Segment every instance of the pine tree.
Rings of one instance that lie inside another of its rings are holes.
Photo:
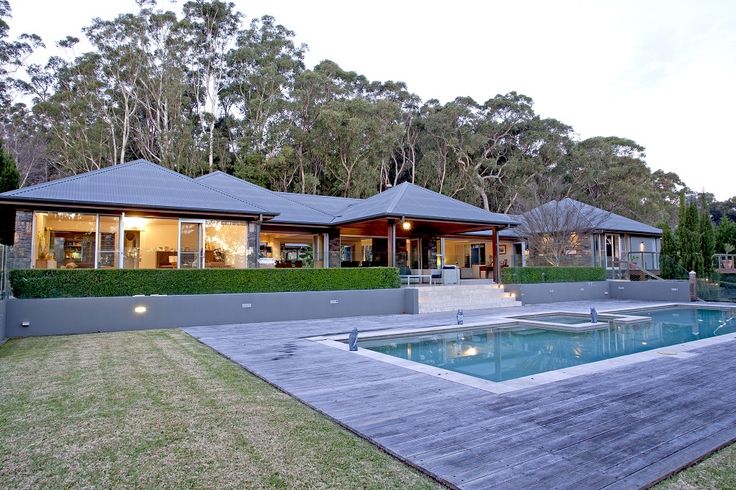
[[[702,199],[701,206],[701,213],[699,225],[701,244],[701,253],[703,257],[703,271],[705,275],[710,275],[713,271],[713,256],[715,253],[715,236],[712,222],[704,199]]]
[[[19,180],[19,174],[14,160],[12,156],[9,152],[4,151],[2,139],[0,141],[0,192],[4,192],[16,189],[18,188]]]
[[[679,260],[682,253],[682,245],[685,241],[686,229],[685,224],[687,220],[687,209],[685,201],[685,194],[684,189],[680,191],[679,201],[678,224],[675,237],[676,241],[676,247],[678,251],[678,258]]]
[[[14,160],[9,152],[4,151],[2,140],[0,138],[0,192],[4,192],[18,188],[19,176]],[[5,206],[0,209],[0,243],[7,245],[13,245],[15,228],[15,209]]]
[[[678,257],[677,242],[668,223],[662,225],[663,234],[660,255],[660,274],[663,279],[675,279],[677,275],[677,263]]]
[[[686,209],[684,219],[678,226],[678,245],[680,252],[680,265],[688,271],[695,271],[699,276],[703,275],[704,264],[701,245],[700,228],[700,220],[697,206],[693,201]]]

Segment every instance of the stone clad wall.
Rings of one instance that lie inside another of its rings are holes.
[[[33,212],[26,210],[17,210],[16,215],[14,241],[14,245],[9,249],[8,256],[8,269],[24,269],[31,268],[32,256],[33,234]]]
[[[341,266],[341,248],[340,233],[339,229],[331,229],[328,231],[329,243],[329,255],[328,259],[330,268],[336,268]]]
[[[260,223],[256,222],[250,222],[247,224],[246,251],[246,267],[250,269],[253,268],[258,268],[258,263],[260,244]]]

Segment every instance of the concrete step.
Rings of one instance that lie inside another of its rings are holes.
[[[520,306],[520,302],[516,300],[512,293],[506,293],[501,286],[494,284],[469,285],[427,286],[418,288],[419,313],[434,312],[478,309]]]

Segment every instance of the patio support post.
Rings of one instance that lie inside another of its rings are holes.
[[[246,268],[250,269],[253,268],[258,268],[258,261],[260,253],[260,222],[256,221],[252,221],[247,224],[246,249]]]
[[[388,239],[387,262],[388,267],[396,267],[396,222],[392,219],[388,219],[388,229],[387,237]]]
[[[327,234],[328,252],[328,256],[325,258],[328,262],[328,267],[333,268],[339,268],[341,265],[341,249],[340,232],[339,228],[329,229]]]
[[[498,284],[500,281],[500,268],[498,236],[498,227],[493,227],[492,241],[493,259],[493,281]]]
[[[522,267],[526,267],[526,245],[527,247],[526,241],[522,241],[521,244],[521,265]]]

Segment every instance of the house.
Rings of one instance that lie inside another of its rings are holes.
[[[500,232],[519,223],[511,216],[490,212],[407,182],[363,200],[274,192],[218,171],[195,180],[142,159],[135,161],[0,194],[0,204],[15,209],[14,242],[8,261],[9,268],[123,268],[128,269],[201,268],[408,266],[414,269],[431,269],[443,264],[456,263],[471,277],[484,277],[489,274],[498,282],[500,269],[490,267],[497,256]],[[471,232],[483,232],[484,236],[472,237]]]
[[[661,246],[662,229],[568,198],[548,202],[521,215],[512,216],[520,225],[512,229],[504,229],[499,233],[500,253],[501,260],[513,265],[551,265],[557,260],[560,265],[601,266],[611,270],[624,266],[628,269],[645,270],[656,273],[659,269],[659,254]],[[554,247],[544,247],[545,240],[558,241],[560,257],[550,257],[554,252]]]

